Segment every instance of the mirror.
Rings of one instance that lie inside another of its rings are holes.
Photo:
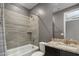
[[[64,13],[65,18],[64,16],[64,38],[68,39],[72,39],[79,40],[79,9],[77,9]]]

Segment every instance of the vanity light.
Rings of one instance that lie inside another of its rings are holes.
[[[43,10],[42,9],[38,9],[36,14],[39,15],[44,15],[45,14]]]
[[[63,33],[59,34],[62,36],[65,34]]]
[[[14,10],[20,10],[18,7],[14,6],[10,6],[10,8],[12,8]]]

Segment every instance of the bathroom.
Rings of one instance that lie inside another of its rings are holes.
[[[79,30],[77,25],[79,24],[78,21],[79,16],[78,12],[79,14],[78,7],[79,9],[79,4],[77,3],[0,3],[0,56],[61,56],[66,55],[64,56],[69,55],[67,56],[74,55],[79,55],[79,53],[76,52],[78,52],[76,46],[75,48],[71,47],[70,49],[69,45],[65,47],[66,50],[67,51],[63,51],[62,48],[59,48],[59,46],[56,46],[56,44],[60,44],[61,45],[60,47],[64,47],[63,45],[65,44],[62,43],[59,42],[61,41],[66,43],[66,44],[70,44],[68,43],[72,42],[76,44],[79,44],[79,43],[75,42],[79,40],[78,33],[79,35],[78,30]],[[58,41],[55,43],[53,42]],[[73,50],[74,48],[74,52]],[[57,49],[54,49],[55,48]]]

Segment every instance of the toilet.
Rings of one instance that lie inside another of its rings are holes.
[[[43,56],[45,53],[45,42],[41,42],[39,43],[40,51],[37,51],[32,54],[32,56]]]

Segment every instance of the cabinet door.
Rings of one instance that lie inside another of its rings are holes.
[[[47,46],[45,46],[45,56],[79,56],[79,54],[74,53],[62,50],[51,47]]]
[[[60,54],[60,50],[58,49],[47,46],[45,46],[45,56],[59,56]]]
[[[60,56],[79,56],[79,54],[74,53],[62,50],[60,50]]]

